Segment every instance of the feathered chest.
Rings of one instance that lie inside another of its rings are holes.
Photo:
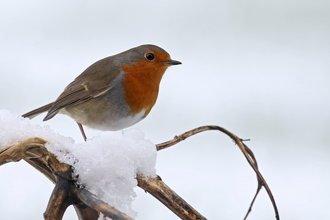
[[[148,65],[144,65],[140,63],[138,68],[134,65],[123,65],[122,68],[125,72],[125,76],[123,82],[123,86],[126,103],[131,109],[130,113],[134,114],[145,110],[146,116],[150,111],[154,105],[156,101],[158,96],[159,86],[161,79],[166,69],[166,68],[162,67],[156,68],[154,67],[150,69]]]

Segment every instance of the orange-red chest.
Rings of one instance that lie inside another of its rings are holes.
[[[151,109],[154,105],[157,99],[159,89],[159,85],[162,77],[167,68],[167,66],[161,63],[152,63],[142,60],[132,65],[122,65],[122,68],[125,72],[125,78],[123,82],[124,93],[126,98],[126,103],[131,109],[129,113],[134,114],[140,113],[141,111],[145,111],[145,116],[149,113]]]

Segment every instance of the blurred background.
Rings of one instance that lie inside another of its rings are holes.
[[[190,0],[180,1],[169,0],[119,1],[102,0],[96,1],[69,1],[14,0],[0,2],[0,98],[0,108],[21,114],[53,101],[73,79],[95,61],[142,44],[156,44],[169,52],[173,59],[180,60],[182,65],[169,68],[162,81],[157,103],[147,118],[133,127],[141,129],[154,144],[164,142],[186,131],[202,125],[220,125],[242,138],[251,139],[247,144],[253,151],[259,163],[260,170],[272,190],[282,219],[329,219],[330,191],[329,185],[330,153],[329,143],[330,139],[330,1],[318,0],[243,1],[239,0],[201,1]],[[210,131],[202,133],[158,154],[157,172],[168,185],[208,219],[243,219],[257,187],[256,176],[238,148],[228,137],[219,132]],[[52,183],[36,170],[24,162],[6,164],[0,168],[0,218],[4,220],[42,219],[53,187]],[[175,215],[150,195],[137,187],[137,197],[132,207],[138,212],[137,220],[166,219],[177,219]],[[55,131],[65,136],[73,137],[78,143],[83,141],[77,126],[69,117],[59,115],[47,122],[42,122],[42,116],[33,119],[32,124],[49,125]],[[265,190],[262,190],[248,219],[274,219],[274,212]],[[71,207],[66,213],[64,219],[78,219]],[[87,137],[96,136],[100,132],[86,129]]]

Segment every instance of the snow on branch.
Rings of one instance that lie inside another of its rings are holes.
[[[223,128],[216,126],[204,126],[193,129],[177,136],[172,140],[155,146],[149,141],[144,139],[142,132],[136,129],[120,132],[104,132],[98,137],[92,139],[83,144],[77,144],[70,138],[60,136],[46,127],[34,126],[30,125],[29,120],[5,110],[0,110],[0,165],[12,162],[17,162],[23,159],[56,184],[43,217],[47,220],[61,220],[67,207],[73,205],[80,220],[92,220],[101,219],[100,214],[115,220],[123,220],[132,219],[137,215],[131,208],[131,203],[134,197],[133,188],[137,185],[155,197],[179,217],[186,220],[199,219],[207,219],[167,186],[155,172],[155,167],[157,151],[173,146],[189,137],[204,131],[217,130],[229,136],[238,146],[257,175],[258,183],[257,191],[252,201],[245,218],[246,219],[251,211],[254,202],[261,188],[265,188],[274,207],[275,217],[279,220],[279,215],[275,201],[270,189],[265,180],[259,171],[256,159],[252,151],[237,136]]]

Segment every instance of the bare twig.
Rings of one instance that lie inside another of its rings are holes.
[[[171,210],[178,216],[182,219],[187,220],[206,220],[206,218],[199,213],[184,200],[179,196],[164,183],[158,175],[156,179],[146,177],[141,175],[137,175],[138,185],[140,187],[151,194]]]
[[[120,212],[104,202],[98,198],[93,194],[87,190],[82,188],[77,188],[75,189],[76,191],[77,197],[85,204],[99,212],[100,212],[106,216],[112,218],[110,219],[123,220],[134,220],[122,212]]]
[[[186,139],[187,138],[204,131],[213,130],[217,130],[227,135],[232,139],[233,139],[236,144],[240,149],[244,155],[248,162],[255,172],[257,174],[258,186],[256,193],[253,199],[246,215],[245,218],[246,219],[251,210],[255,200],[262,186],[264,186],[272,203],[274,210],[276,219],[278,220],[280,219],[279,214],[275,200],[269,187],[262,175],[259,171],[258,169],[258,165],[255,157],[253,153],[242,141],[242,139],[238,138],[236,135],[225,129],[221,127],[217,126],[210,125],[208,126],[203,126],[193,129],[182,134],[174,137],[172,140],[159,144],[156,145],[157,150],[159,151],[174,145]]]

